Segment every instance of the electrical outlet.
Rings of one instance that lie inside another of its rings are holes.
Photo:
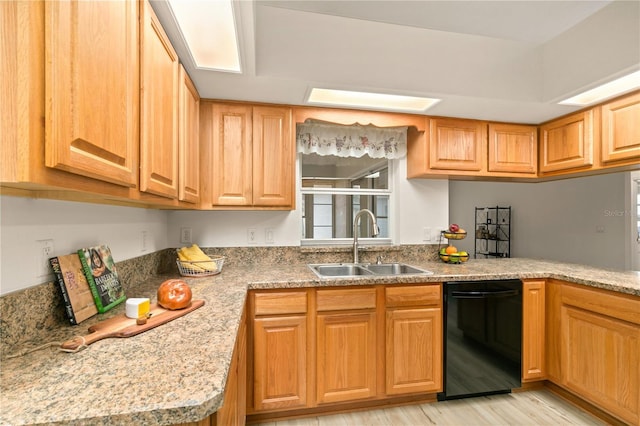
[[[38,253],[37,257],[39,265],[38,272],[38,276],[41,277],[47,276],[51,274],[51,270],[49,260],[53,256],[54,248],[54,243],[53,239],[47,239],[43,240],[37,240]]]
[[[148,235],[147,231],[143,230],[141,233],[140,248],[141,252],[146,252],[148,249]]]
[[[256,228],[248,228],[247,231],[247,243],[250,244],[257,244],[257,237]]]
[[[180,242],[183,243],[192,243],[192,228],[190,227],[183,227],[182,229],[181,227]]]
[[[265,243],[269,244],[273,244],[274,242],[274,229],[272,228],[266,228],[265,231]]]
[[[431,228],[429,227],[423,227],[423,241],[431,241]]]

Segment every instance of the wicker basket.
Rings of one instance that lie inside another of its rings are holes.
[[[210,261],[186,261],[178,259],[176,260],[179,272],[182,276],[195,277],[200,277],[216,275],[220,273],[222,269],[225,258],[226,257],[221,256],[217,257],[212,257]]]

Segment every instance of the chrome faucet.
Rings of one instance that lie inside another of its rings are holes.
[[[358,226],[361,215],[367,214],[371,219],[373,227],[372,232],[372,236],[375,237],[379,234],[379,228],[374,214],[370,210],[366,209],[360,209],[356,214],[354,218],[353,229],[353,240],[354,238],[353,247],[353,263],[358,264]]]

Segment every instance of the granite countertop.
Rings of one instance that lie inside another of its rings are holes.
[[[46,423],[71,424],[92,424],[161,425],[197,421],[218,410],[222,403],[225,385],[237,332],[248,289],[296,288],[366,284],[392,284],[468,280],[523,278],[554,278],[633,295],[640,296],[640,273],[622,272],[548,261],[524,259],[471,260],[464,264],[454,265],[432,262],[412,265],[433,271],[433,275],[416,275],[400,277],[361,277],[350,279],[319,279],[305,264],[239,267],[227,266],[220,274],[212,277],[184,278],[192,287],[194,299],[205,299],[205,305],[183,317],[131,338],[100,340],[82,351],[71,354],[48,349],[30,353],[21,357],[2,360],[0,391],[0,424],[16,425]],[[123,304],[108,313],[91,319],[77,327],[65,327],[53,333],[50,340],[63,341],[85,333],[87,327],[110,316],[121,314],[125,310]],[[157,276],[139,285],[130,297],[149,297],[155,302],[155,292],[160,283],[171,276]]]

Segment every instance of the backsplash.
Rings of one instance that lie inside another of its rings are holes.
[[[64,313],[63,302],[56,284],[50,282],[12,293],[0,297],[0,357],[15,352],[17,347],[30,343],[24,346],[33,346],[55,339],[55,329],[70,327]],[[352,262],[352,246],[302,247],[288,246],[290,247],[256,247],[202,248],[209,255],[221,255],[226,257],[225,267],[256,265],[324,263]],[[166,274],[178,275],[175,249],[165,249],[151,254],[117,262],[116,266],[126,294],[135,294],[136,286],[154,276]],[[385,262],[401,261],[406,263],[432,261],[438,261],[437,245],[405,245],[401,246],[361,246],[360,251],[360,262],[365,263],[374,263],[378,256],[382,256]],[[80,323],[78,330],[85,331],[85,325]]]

